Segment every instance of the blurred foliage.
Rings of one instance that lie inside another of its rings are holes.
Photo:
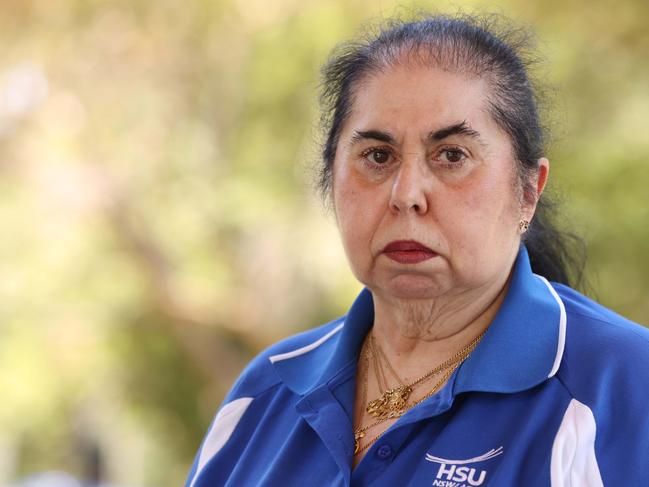
[[[318,153],[317,72],[334,44],[354,34],[363,22],[401,11],[393,1],[212,0],[32,1],[4,0],[0,12],[0,214],[4,229],[0,249],[0,389],[7,400],[0,402],[0,482],[7,483],[33,472],[56,469],[117,484],[170,486],[182,484],[195,451],[224,392],[252,354],[278,338],[328,320],[344,312],[359,287],[349,274],[333,223],[320,204],[311,183]],[[555,138],[551,151],[554,189],[563,195],[567,225],[583,234],[589,243],[589,274],[598,300],[638,322],[649,323],[649,237],[648,172],[642,168],[648,158],[649,4],[645,1],[513,0],[499,2],[497,10],[535,29],[547,61],[537,75],[557,89],[551,112]],[[439,11],[493,8],[493,3],[434,3]]]

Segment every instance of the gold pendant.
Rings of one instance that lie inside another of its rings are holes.
[[[394,417],[400,416],[407,404],[408,399],[412,391],[412,388],[408,386],[401,386],[396,388],[387,390],[377,399],[370,401],[367,406],[366,410],[371,416],[379,418]]]
[[[360,444],[359,440],[365,436],[365,432],[361,431],[354,433],[354,454],[357,454],[360,449]]]

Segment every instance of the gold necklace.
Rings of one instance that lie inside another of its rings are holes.
[[[379,387],[383,391],[379,397],[370,401],[366,407],[366,411],[372,416],[378,418],[392,418],[400,416],[407,408],[408,400],[415,387],[441,372],[445,371],[464,360],[471,352],[483,337],[484,332],[446,361],[440,364],[409,384],[403,384],[382,351],[374,341],[372,335],[369,342],[374,354],[377,358],[382,355],[386,362],[391,372],[397,379],[400,385],[393,388],[388,388],[384,373],[381,375],[377,373],[377,380]]]
[[[380,399],[369,402],[366,408],[367,412],[374,417],[378,417],[377,421],[365,426],[360,426],[354,430],[354,455],[358,454],[371,446],[383,433],[378,434],[367,443],[361,447],[360,440],[366,436],[366,432],[376,426],[388,420],[400,417],[408,411],[433,395],[451,376],[454,372],[475,348],[485,334],[486,330],[452,357],[425,374],[409,385],[405,385],[399,380],[401,386],[384,391]],[[407,399],[412,391],[412,387],[430,378],[441,371],[446,371],[439,380],[424,396],[408,404]],[[362,383],[362,393],[361,404],[365,403],[367,395],[367,386],[369,379],[369,354],[366,348],[368,341],[366,339],[361,350],[361,357],[366,360],[365,379]],[[400,401],[403,394],[396,391],[403,388],[410,389],[407,394],[402,406]],[[383,407],[379,409],[369,407],[373,402],[381,400]],[[391,365],[386,361],[391,371],[398,378]],[[372,414],[369,410],[380,411],[381,414]],[[362,412],[358,423],[362,422]],[[390,399],[396,395],[398,400]],[[376,345],[371,342],[372,337],[370,337],[370,345]],[[397,404],[401,407],[389,407]]]
[[[359,426],[354,432],[354,454],[361,452],[370,447],[383,433],[378,434],[367,443],[360,448],[360,440],[366,436],[366,432],[376,426],[384,422],[395,418],[405,414],[406,410],[405,410],[400,413],[402,414],[389,415],[378,420],[366,426]],[[455,370],[460,365],[459,363],[454,367],[447,371],[433,387],[432,389],[421,398],[413,402],[409,405],[408,410],[414,407],[430,397],[448,380]]]
[[[369,366],[370,356],[367,347],[368,338],[366,337],[361,348],[360,359],[357,380],[361,388],[360,400],[359,404],[364,405],[367,400],[367,395],[369,371]],[[355,424],[360,424],[363,417],[363,408],[359,409]]]
[[[402,409],[406,404],[409,397],[412,391],[412,386],[405,385],[393,368],[382,350],[376,343],[373,334],[369,334],[369,346],[373,360],[374,369],[378,387],[380,391],[384,391],[379,399],[368,402],[366,409],[371,416],[377,417],[381,416],[390,411]],[[398,382],[399,386],[392,388],[388,387],[388,383],[383,365],[384,361],[389,371],[393,377]]]

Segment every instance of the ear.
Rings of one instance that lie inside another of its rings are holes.
[[[543,157],[538,160],[538,177],[536,185],[537,195],[537,200],[541,195],[543,191],[548,180],[550,167],[550,163],[548,159]]]
[[[549,175],[550,164],[547,158],[543,157],[538,160],[538,168],[535,181],[530,181],[532,186],[529,190],[534,190],[535,194],[529,194],[530,198],[525,198],[525,202],[522,209],[522,217],[524,220],[531,221],[536,209],[536,205],[545,188]]]

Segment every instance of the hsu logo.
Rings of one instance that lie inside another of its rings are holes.
[[[432,485],[434,486],[453,487],[458,487],[465,482],[472,486],[478,486],[484,483],[487,472],[484,470],[480,470],[478,475],[476,468],[462,467],[458,467],[455,465],[448,465],[441,463],[435,480]]]
[[[476,457],[464,460],[456,460],[446,459],[427,454],[425,460],[439,464],[437,473],[432,485],[438,487],[460,487],[479,486],[483,484],[487,475],[487,471],[465,465],[486,461],[503,453],[503,446]]]

